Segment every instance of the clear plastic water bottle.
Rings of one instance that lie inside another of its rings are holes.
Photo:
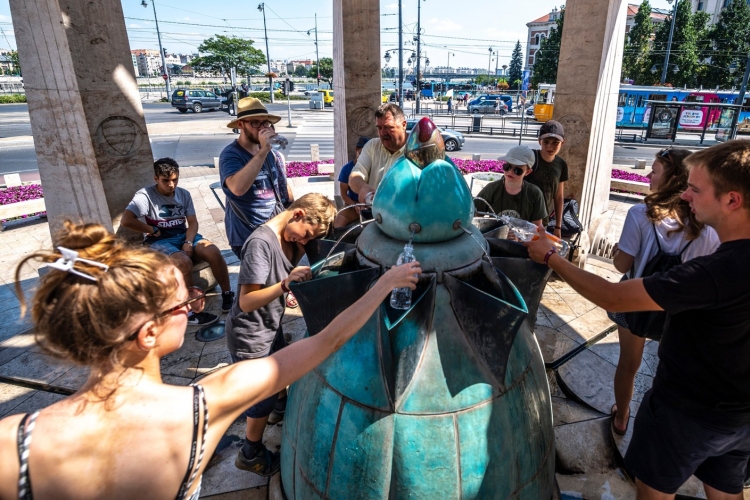
[[[506,224],[519,240],[527,242],[538,239],[537,226],[531,222],[521,219],[502,215],[498,218]],[[562,247],[561,240],[553,235],[545,232],[545,234],[559,251]]]
[[[369,192],[365,197],[364,203],[367,205],[372,205],[374,198],[375,192]]]
[[[270,142],[272,149],[277,150],[285,150],[288,144],[288,139],[281,135],[276,135],[270,138]]]
[[[395,288],[392,292],[390,302],[391,307],[395,309],[409,309],[411,305],[412,291],[408,286],[403,288]],[[415,260],[413,253],[413,247],[409,242],[404,246],[404,250],[400,255],[397,261],[397,267]]]

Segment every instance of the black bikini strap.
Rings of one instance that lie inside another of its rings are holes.
[[[195,463],[195,459],[197,450],[197,434],[199,425],[200,413],[200,396],[198,387],[193,386],[193,398],[194,416],[192,442],[191,447],[189,463],[186,473],[184,477],[177,496],[177,500],[182,500],[184,497],[188,486],[188,482]]]

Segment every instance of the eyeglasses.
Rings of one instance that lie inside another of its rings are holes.
[[[161,312],[155,314],[149,321],[159,318],[171,315],[176,312],[186,307],[191,311],[198,313],[202,311],[205,305],[206,293],[197,287],[190,287],[188,290],[189,294],[189,298],[182,302]],[[139,332],[143,326],[142,324],[136,331],[129,336],[127,340],[131,341],[136,339]]]
[[[524,175],[525,171],[522,167],[515,166],[511,164],[507,163],[505,163],[502,168],[503,168],[504,173],[512,170],[514,174],[520,176]]]
[[[673,148],[673,146],[670,146],[665,149],[662,150],[658,153],[657,154],[658,157],[665,158],[669,156]]]
[[[247,121],[247,122],[252,128],[256,129],[265,128],[269,128],[273,127],[273,123],[267,120],[263,121]]]

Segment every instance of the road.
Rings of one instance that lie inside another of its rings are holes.
[[[207,125],[221,133],[191,133],[169,134],[169,127],[160,127],[168,132],[150,136],[154,158],[173,157],[182,165],[213,165],[213,160],[234,137],[231,133],[223,133],[222,124],[229,122],[229,117],[225,112],[213,111],[196,115],[191,112],[181,114],[166,103],[143,103],[146,124],[173,124],[181,129],[192,127],[205,129]],[[292,121],[297,128],[287,129],[287,104],[273,104],[268,106],[269,110],[284,117],[276,128],[289,139],[290,144],[285,154],[290,161],[310,161],[310,144],[319,144],[321,160],[333,158],[333,114],[330,110],[320,111],[309,111],[307,102],[295,101],[292,105]],[[38,168],[29,119],[27,104],[0,105],[0,174],[22,173],[23,177],[35,177]],[[479,154],[483,159],[496,158],[518,143],[518,139],[505,136],[478,136],[466,135],[466,143],[457,156]],[[662,146],[627,146],[615,145],[613,163],[632,164],[637,159],[651,160],[653,156]],[[517,117],[506,120],[506,126],[519,126]],[[532,145],[537,143],[532,139],[524,139],[523,144]]]

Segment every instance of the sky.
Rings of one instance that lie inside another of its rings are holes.
[[[552,8],[563,4],[562,0],[477,0],[467,4],[454,0],[421,0],[422,52],[430,59],[430,67],[446,66],[450,57],[450,67],[495,68],[495,56],[490,60],[489,47],[498,54],[497,67],[509,64],[516,41],[520,40],[525,55],[526,23],[549,13]],[[238,36],[255,40],[255,46],[265,52],[262,15],[256,2],[233,0],[212,1],[200,0],[157,0],[155,4],[163,45],[169,53],[194,53],[203,40],[217,34]],[[268,0],[265,4],[270,59],[297,60],[315,58],[315,14],[317,18],[319,57],[332,57],[332,0]],[[140,0],[121,0],[131,49],[158,49],[152,0],[145,0],[149,5],[144,9]],[[398,48],[398,0],[380,0],[381,36],[381,53]],[[404,66],[416,44],[410,45],[417,30],[417,4],[420,0],[402,0]],[[0,49],[17,49],[8,0],[0,0]],[[666,0],[651,0],[652,7],[671,8]],[[395,52],[388,67],[398,66]]]

